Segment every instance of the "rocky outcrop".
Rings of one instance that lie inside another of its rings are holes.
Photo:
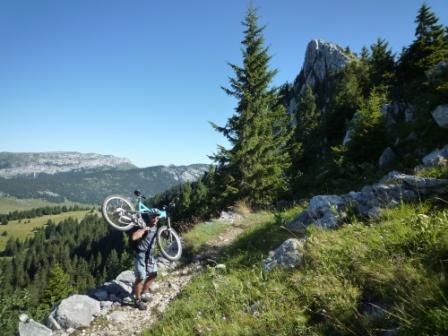
[[[381,208],[393,207],[399,204],[403,201],[408,202],[417,199],[419,195],[423,195],[431,193],[443,192],[448,190],[448,179],[439,179],[409,175],[393,171],[388,174],[384,177],[375,185],[363,187],[360,191],[356,192],[353,191],[340,196],[336,195],[320,195],[312,198],[308,207],[287,225],[289,229],[295,231],[301,231],[309,225],[313,224],[318,227],[329,228],[335,227],[341,224],[346,217],[351,213],[360,217],[373,217],[377,216]]]
[[[444,128],[448,128],[448,104],[444,105],[440,105],[431,113],[434,119],[438,126]]]
[[[303,87],[307,85],[314,87],[317,82],[322,82],[331,74],[343,68],[353,57],[341,47],[335,44],[318,39],[310,41],[307,47],[303,67],[304,84]]]
[[[441,149],[437,149],[433,151],[422,159],[424,166],[438,166],[443,165],[448,163],[448,144]]]
[[[270,256],[264,260],[264,265],[263,267],[265,271],[270,271],[275,268],[278,267],[292,268],[297,267],[302,264],[303,256],[303,251],[304,239],[296,239],[292,238],[287,240],[274,251],[270,251]]]
[[[79,295],[75,294],[61,301],[61,302],[54,311],[54,316],[59,325],[64,329],[86,327],[93,321],[94,317],[100,315],[101,307],[99,301],[96,300],[86,295]]]
[[[296,106],[300,96],[303,94],[306,87],[308,84],[314,90],[318,84],[324,83],[329,76],[342,69],[350,60],[354,59],[354,56],[343,48],[335,44],[318,39],[310,41],[306,50],[304,62],[301,70],[295,81],[294,85],[292,89],[293,93],[288,105],[288,111],[291,115],[296,112]]]

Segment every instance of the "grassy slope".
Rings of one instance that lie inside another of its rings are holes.
[[[12,197],[6,197],[2,196],[0,199],[0,214],[6,214],[12,211],[18,210],[19,211],[49,206],[53,207],[56,206],[71,206],[77,204],[81,206],[89,206],[91,205],[72,202],[67,201],[63,203],[55,203],[39,199],[20,199]]]
[[[41,227],[45,225],[50,218],[54,222],[59,222],[69,217],[79,219],[84,218],[89,211],[83,210],[81,211],[76,211],[63,213],[56,215],[50,215],[29,219],[30,222],[28,224],[28,219],[22,220],[19,224],[19,220],[10,221],[7,225],[0,225],[0,251],[4,250],[7,240],[11,237],[18,238],[22,240],[32,235],[35,228]],[[6,236],[1,235],[4,231],[8,232]]]
[[[0,214],[6,214],[9,212],[17,210],[28,210],[34,208],[50,206],[55,206],[59,205],[59,204],[46,201],[38,199],[19,199],[11,197],[0,197]]]
[[[291,235],[279,227],[291,213],[278,216],[266,215],[251,225],[244,235],[229,248],[220,262],[226,265],[226,270],[210,268],[191,282],[181,294],[169,307],[159,322],[144,334],[147,335],[383,335],[384,331],[397,328],[400,335],[448,335],[448,284],[446,279],[448,263],[448,210],[436,208],[432,205],[416,204],[385,211],[380,219],[365,223],[354,221],[336,230],[309,229],[305,248],[304,265],[298,269],[290,270],[278,269],[266,274],[262,269],[262,261],[268,253]]]

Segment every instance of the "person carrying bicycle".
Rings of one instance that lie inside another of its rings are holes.
[[[134,285],[134,303],[136,307],[141,310],[145,310],[146,306],[142,301],[149,302],[149,295],[148,291],[152,282],[157,277],[157,262],[151,252],[156,237],[157,225],[160,215],[161,215],[158,209],[152,209],[148,212],[142,213],[142,217],[148,227],[144,228],[135,227],[128,231],[129,239],[129,245],[132,250],[134,255],[136,279]]]

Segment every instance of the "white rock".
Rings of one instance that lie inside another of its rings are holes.
[[[25,323],[26,322],[30,319],[29,318],[27,314],[20,314],[19,319],[20,321]]]
[[[86,295],[79,295],[75,294],[61,301],[55,312],[55,319],[63,329],[85,327],[89,326],[95,316],[99,315],[101,310],[100,303]]]
[[[275,250],[274,255],[265,259],[264,264],[264,271],[270,271],[276,267],[280,266],[282,267],[293,268],[298,266],[302,263],[303,257],[303,251],[304,239],[299,240],[292,238],[287,240]]]
[[[133,270],[127,270],[122,272],[116,277],[117,278],[115,280],[119,281],[128,285],[128,286],[132,286],[134,283],[136,278]]]
[[[159,290],[160,289],[160,285],[156,282],[152,282],[149,289],[151,292],[155,292]]]
[[[436,166],[445,164],[448,160],[448,144],[441,149],[437,149],[433,151],[422,159],[423,164],[426,166]]]
[[[439,127],[448,128],[448,104],[444,105],[440,105],[431,113],[435,121]]]
[[[128,319],[128,316],[126,312],[122,311],[115,311],[108,315],[108,319],[114,322],[123,323]]]
[[[19,323],[19,335],[22,336],[51,336],[52,334],[52,330],[41,324],[31,319],[29,319],[25,322],[21,321]]]

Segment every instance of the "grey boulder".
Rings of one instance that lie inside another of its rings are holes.
[[[301,265],[303,258],[303,253],[304,239],[299,240],[297,239],[291,238],[282,243],[268,258],[264,260],[264,271],[270,271],[277,267],[293,268]]]
[[[448,144],[441,149],[436,149],[429,154],[424,157],[423,157],[422,161],[425,166],[437,166],[445,164],[448,162]]]
[[[22,336],[51,336],[52,334],[52,330],[41,324],[33,320],[28,318],[29,317],[24,314],[22,314],[20,318],[19,327],[19,335]]]
[[[93,319],[100,314],[100,302],[86,295],[79,295],[75,294],[61,301],[61,302],[57,307],[54,316],[59,325],[64,329],[85,327],[89,326]]]
[[[432,113],[431,113],[434,119],[438,126],[444,128],[448,128],[448,104],[444,104],[446,105],[440,105],[435,108]]]
[[[393,171],[384,176],[380,181],[380,183],[389,184],[401,184],[407,186],[407,187],[423,193],[429,192],[431,190],[436,190],[442,187],[442,188],[448,185],[448,179],[440,179],[403,174],[395,171]]]
[[[136,278],[134,273],[132,270],[129,270],[121,272],[118,276],[117,276],[115,280],[119,281],[128,285],[131,286],[134,284]]]
[[[383,151],[378,161],[378,163],[379,167],[383,167],[388,165],[392,163],[396,159],[396,155],[392,148],[388,147]]]

